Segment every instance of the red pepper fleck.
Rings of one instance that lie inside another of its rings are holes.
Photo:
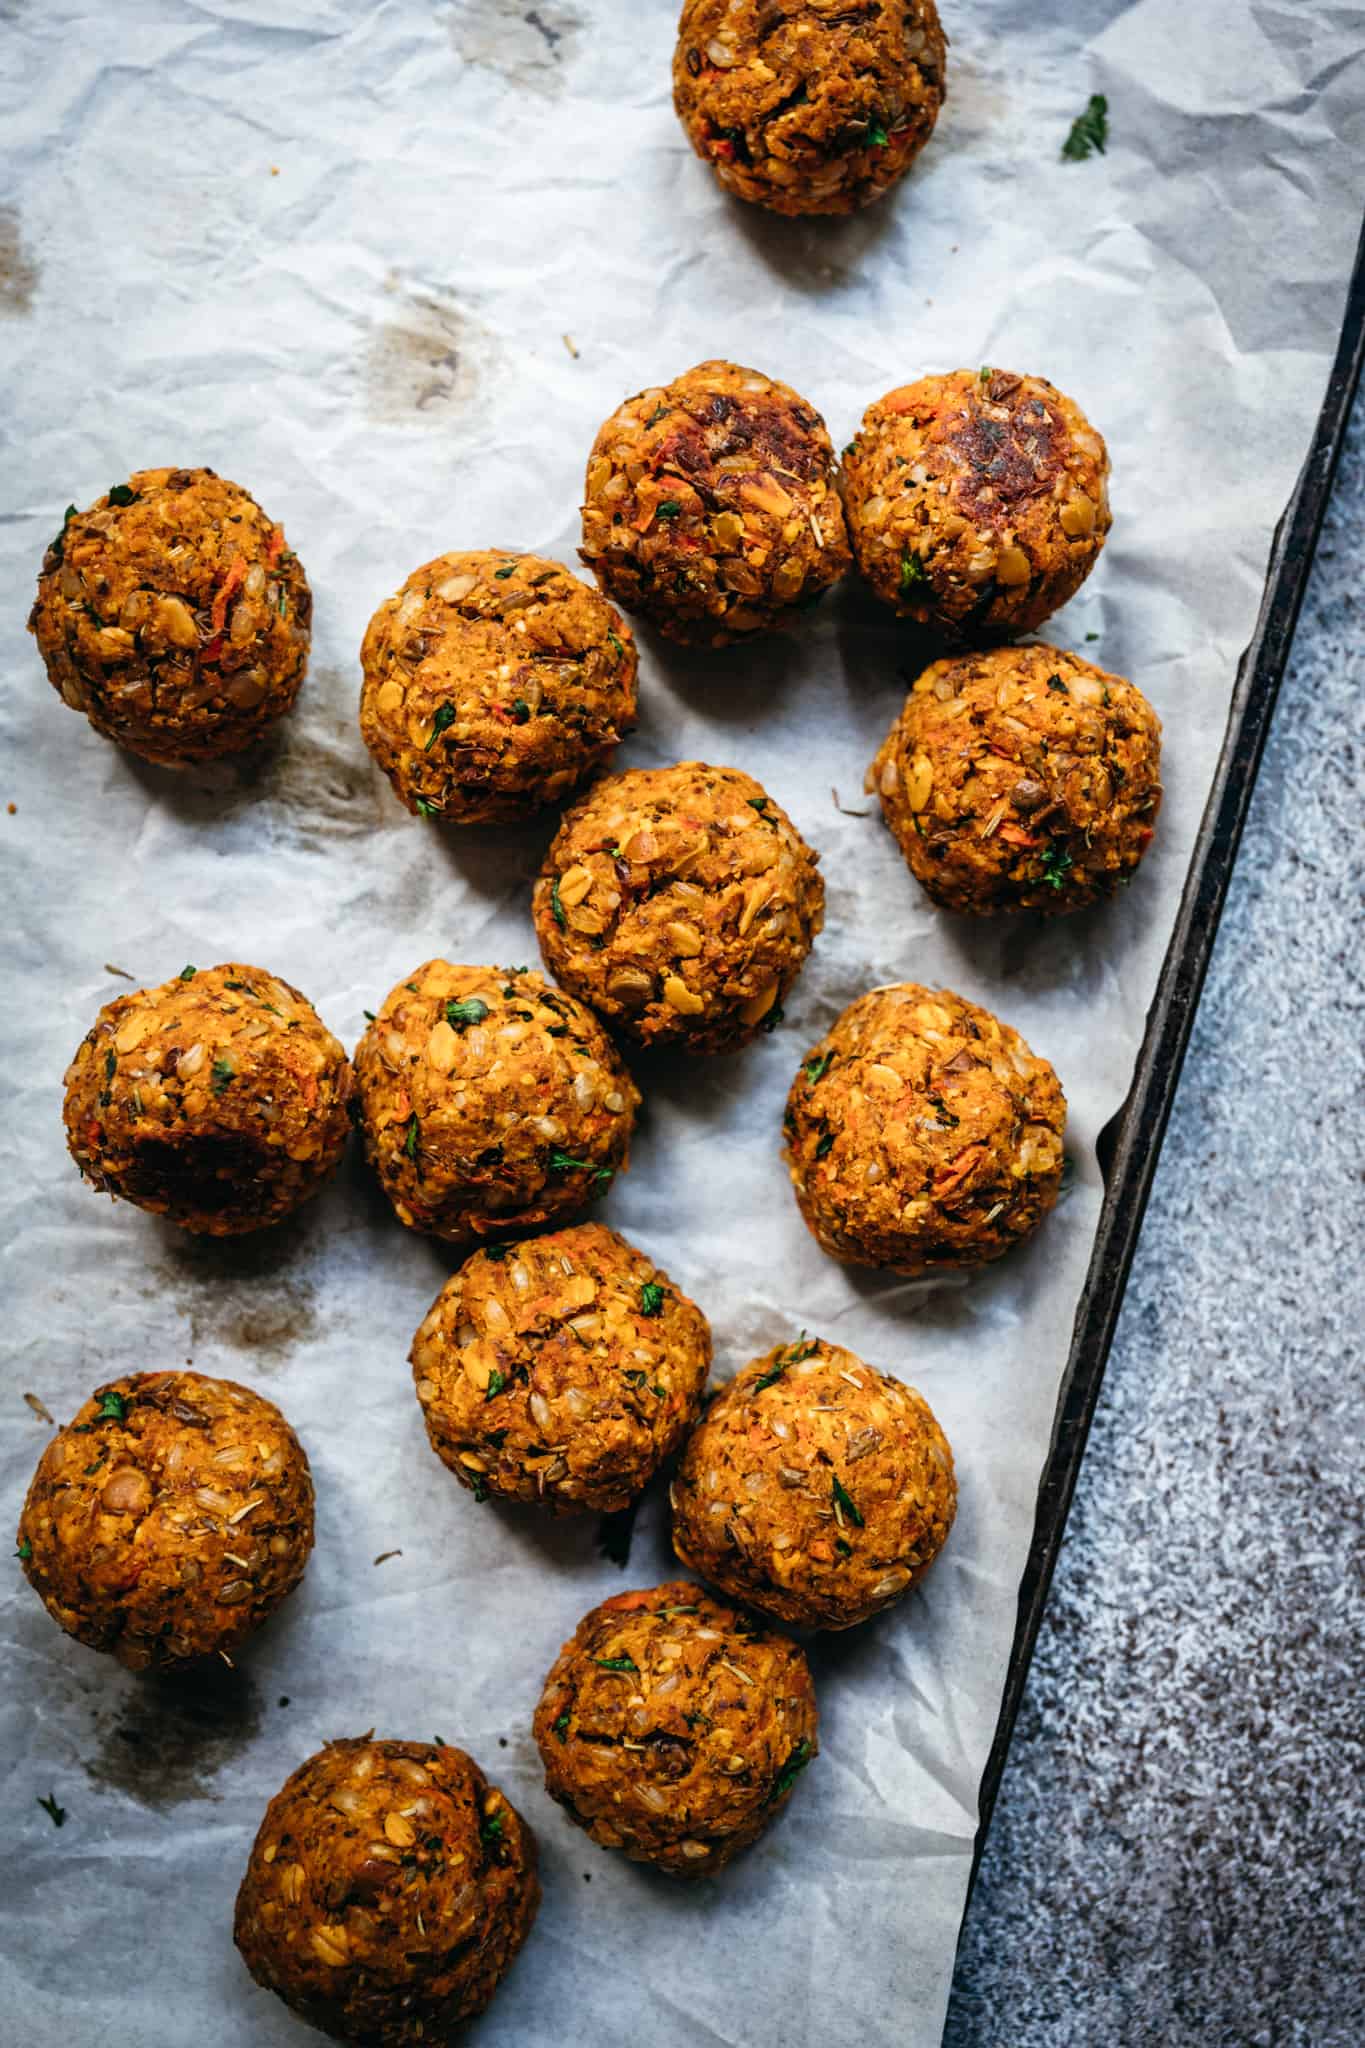
[[[267,546],[267,561],[273,565],[284,549],[285,539],[282,528],[277,525],[272,528],[270,539]]]
[[[235,556],[230,564],[223,582],[215,595],[211,613],[211,624],[213,636],[221,635],[225,625],[228,605],[236,590],[243,584],[248,569],[245,560],[240,554]]]

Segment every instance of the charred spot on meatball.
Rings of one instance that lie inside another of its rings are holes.
[[[244,489],[206,469],[159,469],[137,472],[82,513],[69,506],[62,528],[46,551],[29,623],[54,687],[70,707],[84,713],[97,731],[146,760],[174,768],[231,754],[252,745],[292,706],[304,674],[310,641],[311,593],[301,565],[276,525]]]
[[[843,453],[841,477],[850,538],[860,570],[880,598],[951,644],[1003,641],[1033,631],[1076,592],[1097,561],[1111,522],[1107,490],[1109,461],[1104,442],[1075,403],[1044,379],[988,368],[927,377],[893,391],[868,408],[855,441]]]
[[[452,2029],[486,2009],[527,1938],[541,1898],[532,1830],[467,1753],[452,1745],[364,1738],[333,1741],[295,1770],[265,1811],[236,1900],[233,1939],[251,1976],[305,2021],[336,2039],[377,2048],[411,2048],[448,2039]]]
[[[823,923],[824,890],[815,855],[785,813],[756,780],[737,770],[690,762],[659,770],[636,770],[603,779],[566,814],[534,888],[533,915],[544,959],[556,977],[618,1030],[642,1044],[675,1044],[703,1054],[735,1050],[772,1027]]]
[[[1159,719],[1135,685],[1056,648],[1032,645],[948,658],[932,665],[917,679],[866,778],[913,874],[933,900],[949,910],[979,914],[1016,911],[1070,912],[1104,899],[1133,876],[1151,841],[1161,799]]]
[[[29,1488],[18,1530],[18,1552],[30,1582],[57,1624],[82,1644],[110,1653],[129,1669],[173,1672],[233,1652],[271,1615],[301,1579],[313,1543],[313,1490],[306,1454],[277,1406],[245,1386],[187,1371],[125,1374],[101,1386],[47,1445]]]
[[[229,962],[211,969],[188,968],[161,986],[128,993],[103,1006],[66,1074],[64,1114],[69,1150],[85,1178],[97,1188],[201,1235],[243,1234],[278,1223],[318,1191],[337,1166],[348,1137],[352,1072],[342,1048],[300,992],[265,970]]]
[[[1033,1231],[1056,1202],[1062,1175],[1066,1101],[1050,1063],[1033,1054],[1017,1032],[985,1009],[952,993],[907,983],[873,990],[850,1005],[801,1064],[789,1092],[784,1123],[789,1174],[804,1220],[824,1250],[844,1262],[894,1270],[909,1277],[992,1262]]]
[[[562,799],[605,762],[635,721],[637,657],[630,629],[607,600],[554,561],[513,551],[447,553],[413,572],[397,594],[380,606],[367,629],[362,649],[361,729],[366,745],[409,811],[464,824],[516,820]]]
[[[602,1224],[589,1222],[474,1256],[446,1283],[415,1336],[410,1359],[431,1446],[460,1481],[476,1493],[542,1504],[554,1511],[618,1512],[638,1496],[662,1464],[676,1452],[699,1414],[711,1353],[710,1331],[703,1314],[649,1258]]]
[[[675,108],[692,147],[731,194],[785,215],[847,214],[877,199],[900,179],[931,136],[944,97],[947,41],[933,0],[873,0],[816,11],[801,0],[685,0],[673,65]]]
[[[835,487],[833,446],[820,414],[787,385],[725,361],[710,361],[624,402],[598,432],[588,465],[581,554],[610,598],[676,641],[717,646],[789,623],[847,571],[850,559],[841,504]]]
[[[787,1803],[802,1773],[818,1751],[818,1714],[810,1672],[802,1650],[686,1581],[611,1598],[586,1615],[550,1670],[535,1716],[534,1733],[545,1767],[546,1791],[595,1842],[680,1877],[712,1876],[756,1840]]]

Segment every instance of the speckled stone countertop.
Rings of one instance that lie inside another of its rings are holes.
[[[1361,803],[1365,780],[1365,666],[1360,566],[1365,504],[1365,403],[1357,405],[1187,1058],[962,1946],[945,2040],[948,2048],[1289,2048],[1357,2048],[1365,2039],[1365,1973],[1358,1927],[1365,1762],[1359,1517],[1365,1270],[1359,1251],[1365,1091]]]

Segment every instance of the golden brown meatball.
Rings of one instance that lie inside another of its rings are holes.
[[[462,823],[521,819],[562,798],[605,761],[635,721],[637,657],[631,632],[611,605],[556,562],[507,550],[444,554],[416,571],[370,620],[362,648],[361,732],[369,749],[409,811]]]
[[[235,1904],[234,1940],[250,1973],[301,2018],[331,2037],[366,2048],[431,2048],[489,2004],[530,1931],[540,1900],[535,1840],[527,1824],[466,1753],[450,1745],[365,1738],[333,1741],[295,1770],[266,1809]]]
[[[717,646],[787,623],[847,571],[850,559],[829,434],[817,411],[787,385],[726,361],[710,361],[626,401],[600,428],[588,465],[581,554],[608,595],[674,641]]]
[[[946,39],[933,0],[823,0],[684,0],[673,67],[675,108],[693,147],[732,194],[787,215],[848,213],[880,197],[902,176],[931,135],[945,94]]]
[[[685,1581],[611,1598],[586,1615],[550,1670],[535,1716],[534,1733],[545,1766],[547,1791],[594,1841],[682,1877],[712,1876],[757,1838],[787,1803],[799,1774],[818,1752],[818,1714],[810,1673],[802,1650]]]
[[[696,1422],[712,1353],[709,1326],[701,1312],[650,1259],[602,1224],[589,1222],[510,1246],[500,1245],[478,1252],[446,1283],[416,1334],[410,1358],[432,1448],[478,1499],[495,1496],[540,1503],[558,1511],[619,1511],[638,1495]]]
[[[83,513],[69,506],[63,528],[46,551],[29,623],[55,689],[102,734],[149,761],[176,767],[237,752],[253,744],[295,701],[308,657],[312,597],[302,568],[283,535],[245,490],[206,469],[154,469],[134,473]]]
[[[682,1561],[729,1595],[791,1624],[838,1630],[862,1622],[902,1596],[921,1577],[943,1545],[956,1512],[956,1484],[950,1448],[929,1407],[917,1392],[836,1345],[804,1337],[756,1359],[717,1395],[691,1439],[672,1489],[674,1549]]]
[[[545,859],[533,896],[533,916],[544,959],[558,979],[618,1029],[643,1044],[674,1043],[703,1054],[734,1050],[780,1022],[782,1005],[823,923],[824,887],[815,855],[785,813],[753,778],[737,770],[690,762],[659,770],[636,770],[603,779],[567,813]]]
[[[341,1046],[297,989],[262,970],[236,962],[208,969],[187,968],[169,983],[120,996],[103,1007],[67,1070],[64,1116],[71,1156],[93,1186],[197,1233],[220,1236],[249,1232],[277,1223],[314,1195],[337,1166],[348,1136],[352,1071]]]
[[[1073,401],[1043,379],[988,369],[931,376],[892,391],[868,408],[856,440],[843,452],[842,483],[850,537],[860,569],[882,600],[953,642],[1007,640],[1034,630],[1076,592],[1096,562],[1111,522],[1107,492],[1109,462],[1105,444]]]
[[[884,815],[917,879],[936,902],[951,910],[983,914],[1017,910],[1070,911],[1091,905],[1131,878],[1150,842],[1160,799],[1160,721],[1135,685],[1056,648],[1030,644],[936,661],[919,677],[868,772],[867,787],[878,791]]]
[[[212,1656],[227,1657],[277,1609],[302,1576],[313,1544],[313,1494],[308,1459],[276,1405],[245,1386],[187,1371],[124,1374],[100,1387],[48,1444],[29,1488],[18,1530],[18,1553],[30,1582],[59,1626],[90,1648],[109,1652],[130,1669],[176,1670]]]
[[[355,1058],[365,1150],[401,1222],[457,1244],[523,1233],[545,1222],[568,1218],[606,1192],[615,1173],[626,1169],[639,1093],[602,1027],[581,1005],[524,969],[453,965],[438,959],[427,962],[391,992],[357,1047]]]
[[[789,1172],[804,1219],[824,1250],[844,1262],[888,1268],[910,1276],[991,1262],[1032,1231],[1056,1201],[1062,1176],[1065,1099],[1050,1063],[1032,1053],[1017,1032],[983,1008],[952,993],[908,983],[872,990],[850,1005],[802,1063],[789,1092],[785,1121]]]

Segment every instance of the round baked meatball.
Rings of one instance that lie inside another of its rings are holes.
[[[615,1173],[626,1170],[639,1093],[602,1027],[581,1005],[525,969],[454,965],[439,959],[428,961],[390,993],[355,1051],[361,1125],[367,1154],[401,1222],[456,1244],[517,1235],[541,1224],[570,1217],[606,1192]]]
[[[637,657],[631,632],[612,605],[556,562],[507,550],[444,554],[416,571],[371,618],[362,647],[361,731],[368,748],[409,811],[461,823],[516,820],[562,798],[605,761],[635,721]]]
[[[315,1193],[337,1166],[348,1136],[352,1073],[342,1048],[298,990],[263,970],[235,962],[208,969],[186,968],[168,983],[120,996],[103,1006],[67,1070],[64,1115],[69,1148],[83,1175],[97,1188],[198,1233],[223,1237],[275,1225]]]
[[[843,510],[835,487],[833,445],[820,414],[787,385],[726,361],[707,361],[663,387],[653,387],[624,402],[599,430],[588,465],[581,554],[609,596],[675,641],[717,646],[788,623],[844,574],[850,562]]]
[[[748,1364],[716,1397],[689,1444],[673,1487],[673,1544],[681,1560],[728,1594],[790,1624],[838,1630],[864,1621],[902,1596],[921,1577],[945,1542],[956,1510],[956,1484],[950,1448],[929,1407],[917,1392],[840,1347],[803,1336]]]
[[[312,597],[301,565],[274,524],[245,490],[204,468],[140,470],[81,513],[69,506],[62,529],[46,550],[29,623],[53,685],[69,706],[85,713],[96,730],[142,758],[175,768],[246,749],[293,705],[308,659]]]
[[[842,477],[849,532],[859,567],[877,594],[904,616],[934,630],[951,643],[997,641],[1033,631],[1076,592],[1096,562],[1111,522],[1107,491],[1109,463],[1105,444],[1074,402],[1045,380],[990,369],[929,376],[891,392],[868,408],[856,440],[843,452]]]
[[[1015,910],[1072,911],[1092,904],[1131,879],[1150,842],[1160,801],[1160,721],[1142,693],[1130,682],[1052,647],[1030,644],[936,661],[917,679],[868,773],[867,787],[879,794],[884,815],[913,873],[934,901],[951,910],[983,914]]]
[[[431,2048],[452,2038],[451,2029],[487,2008],[530,1931],[540,1900],[534,1837],[528,1825],[467,1754],[452,1745],[364,1738],[334,1740],[294,1771],[266,1809],[236,1901],[234,1940],[251,1975],[305,2021],[336,2039],[370,2048]]]
[[[701,1312],[650,1259],[602,1224],[589,1222],[526,1241],[479,1251],[446,1283],[416,1334],[410,1358],[432,1448],[479,1500],[488,1494],[544,1504],[553,1510],[618,1512],[638,1495],[695,1424],[711,1359],[710,1328]]]
[[[610,1598],[585,1616],[548,1675],[533,1722],[549,1793],[594,1841],[681,1877],[712,1876],[758,1837],[786,1803],[801,1772],[818,1751],[818,1712],[809,1668],[801,1650],[686,1581]]]
[[[932,134],[945,93],[946,40],[933,0],[867,0],[867,4],[813,7],[804,0],[685,0],[673,66],[675,108],[692,145],[730,193],[787,215],[848,213],[882,196],[903,174]]]
[[[824,921],[824,887],[815,855],[785,813],[753,778],[737,770],[690,762],[656,770],[636,770],[603,779],[567,813],[545,859],[533,896],[533,916],[544,959],[556,977],[617,1029],[643,1044],[673,1043],[704,1054],[734,1050],[780,1021],[781,1007]]]
[[[802,1063],[789,1092],[785,1120],[789,1172],[804,1219],[824,1250],[844,1262],[891,1269],[910,1276],[989,1263],[1031,1232],[1056,1202],[1062,1176],[1065,1099],[1051,1065],[1031,1052],[1018,1033],[985,1009],[950,992],[907,983],[872,990],[850,1005]]]
[[[187,1371],[125,1374],[99,1387],[74,1418],[49,1441],[30,1484],[18,1529],[18,1554],[32,1586],[61,1628],[91,1649],[110,1652],[129,1669],[173,1671],[213,1656],[227,1658],[267,1619],[301,1580],[313,1542],[313,1492],[307,1456],[276,1405],[243,1385]]]

